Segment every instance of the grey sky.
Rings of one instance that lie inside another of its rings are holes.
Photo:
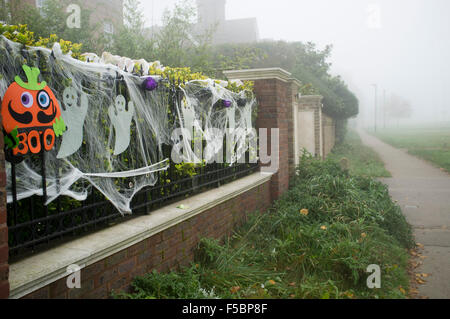
[[[259,25],[261,38],[280,39],[291,41],[312,41],[321,46],[333,43],[333,73],[340,74],[357,94],[367,117],[373,117],[374,93],[372,83],[378,83],[381,103],[383,89],[387,90],[388,95],[393,92],[408,99],[415,109],[415,117],[422,119],[435,119],[438,115],[442,118],[443,110],[449,105],[450,83],[450,21],[449,17],[450,1],[446,0],[304,0],[227,0],[227,19],[257,17]],[[164,8],[173,6],[176,1],[172,0],[157,1],[143,0],[148,25],[153,21],[158,25]]]

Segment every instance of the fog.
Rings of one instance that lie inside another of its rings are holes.
[[[383,106],[383,89],[388,97],[393,93],[406,99],[410,102],[414,110],[412,121],[450,121],[449,103],[450,65],[448,58],[450,54],[450,20],[448,16],[450,5],[449,0],[326,0],[304,1],[282,0],[275,1],[263,0],[227,0],[227,19],[257,17],[261,39],[313,42],[322,47],[328,44],[333,44],[334,48],[331,60],[333,73],[341,75],[360,99],[361,115],[367,125],[374,119],[374,83],[378,86],[378,100],[380,120]],[[144,1],[144,9],[148,25],[160,23],[163,10],[171,7],[177,2],[173,0],[157,1]]]

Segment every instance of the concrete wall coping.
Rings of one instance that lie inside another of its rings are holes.
[[[323,100],[323,96],[319,95],[304,95],[300,97],[300,103],[321,103]]]
[[[225,71],[223,72],[226,77],[230,80],[236,80],[238,79],[243,81],[248,80],[250,81],[268,79],[276,79],[280,80],[284,82],[291,82],[292,80],[291,74],[285,70],[280,68],[264,68],[260,69],[236,70]]]
[[[291,82],[297,86],[297,89],[301,88],[303,84],[301,81],[295,78],[291,78],[290,81]]]
[[[272,174],[256,173],[226,185],[186,199],[162,208],[146,216],[141,216],[125,222],[72,241],[14,263],[10,264],[10,299],[20,298],[40,289],[68,275],[66,271],[68,266],[76,264],[82,269],[128,248],[172,227],[261,185],[271,180]],[[180,205],[184,205],[184,209],[179,209]]]

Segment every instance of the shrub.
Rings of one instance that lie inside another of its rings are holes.
[[[330,160],[323,162],[313,159],[311,155],[305,154],[297,170],[298,174],[291,189],[285,193],[269,212],[263,214],[255,213],[251,215],[248,222],[223,244],[211,239],[202,239],[195,255],[195,263],[189,268],[167,275],[154,273],[135,280],[134,285],[136,293],[126,297],[135,298],[152,297],[173,298],[203,298],[207,290],[222,298],[403,298],[409,283],[407,272],[408,255],[406,251],[414,246],[411,228],[407,223],[398,206],[392,202],[386,186],[370,178],[348,176],[347,172],[341,170],[338,163]],[[366,280],[366,268],[372,264],[380,265],[382,272],[382,289],[367,289]]]

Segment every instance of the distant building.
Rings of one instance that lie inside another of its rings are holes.
[[[198,14],[198,23],[195,30],[200,33],[213,29],[215,32],[212,40],[213,44],[236,43],[250,43],[259,41],[259,32],[257,20],[256,18],[237,19],[231,20],[226,20],[225,7],[226,9],[226,0],[197,0]]]
[[[84,8],[92,11],[90,18],[91,25],[97,25],[100,23],[102,27],[100,31],[109,34],[114,34],[123,23],[123,0],[60,0],[68,4],[80,4]],[[17,2],[25,4],[28,4],[37,8],[42,8],[46,0],[6,0],[11,3]]]

